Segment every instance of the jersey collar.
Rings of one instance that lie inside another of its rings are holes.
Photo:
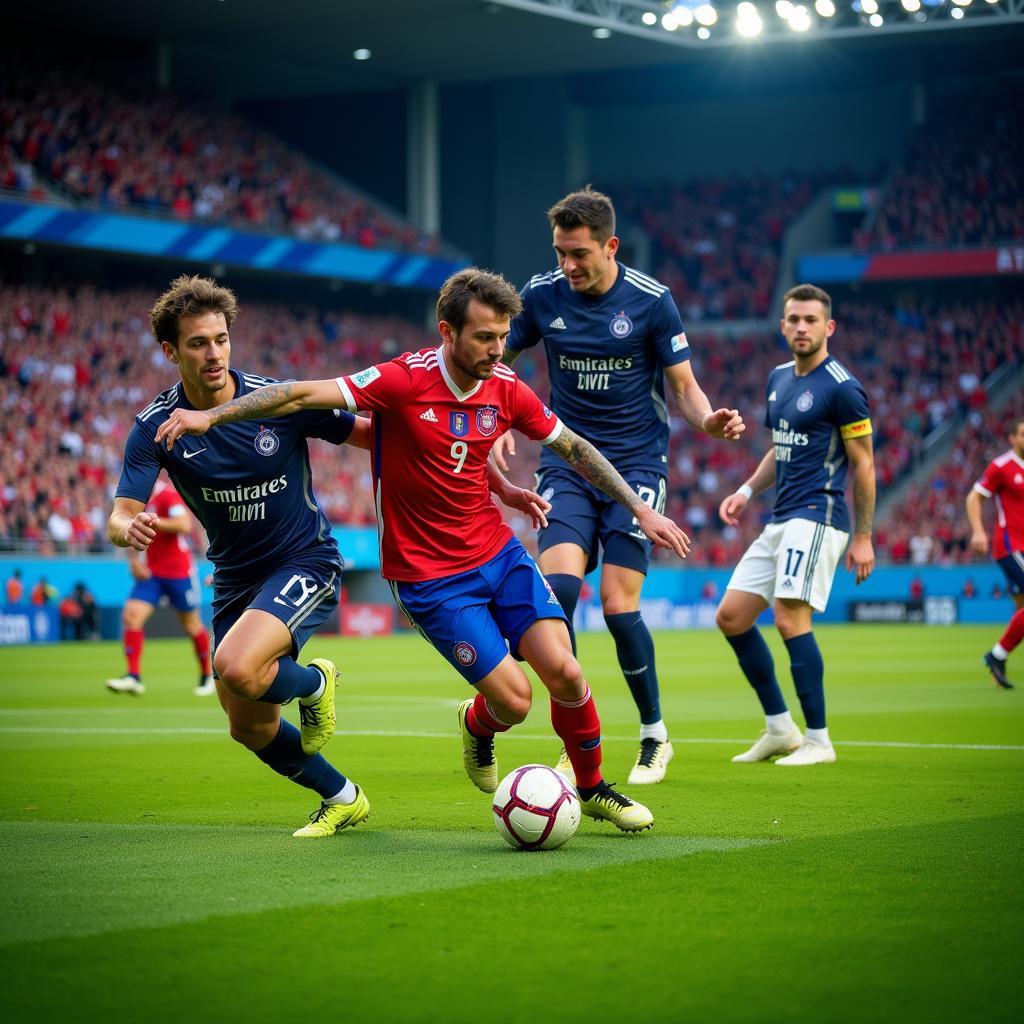
[[[463,391],[454,381],[450,375],[447,368],[444,356],[443,345],[436,349],[438,365],[444,380],[449,389],[457,400],[461,402],[466,400],[476,394],[483,385],[484,381],[478,380],[472,388],[467,391]]]

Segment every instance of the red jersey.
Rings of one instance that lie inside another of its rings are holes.
[[[173,579],[188,578],[194,570],[190,549],[185,534],[174,534],[157,531],[156,536],[146,551],[148,567],[154,576]],[[190,514],[183,500],[173,486],[161,479],[157,483],[145,510],[165,520]]]
[[[495,439],[511,427],[544,444],[551,444],[562,430],[562,424],[509,367],[499,363],[489,381],[478,381],[465,393],[452,379],[445,365],[441,347],[404,355],[336,380],[350,411],[371,411],[373,478],[383,576],[391,581],[418,582],[449,576],[475,568],[494,556],[513,535],[490,496],[485,464]]]
[[[992,461],[974,485],[974,490],[986,497],[993,498],[996,512],[996,521],[993,533],[993,556],[997,559],[1006,557],[1012,552],[1024,551],[1024,461],[1011,449]]]

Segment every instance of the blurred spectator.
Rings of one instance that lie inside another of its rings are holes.
[[[964,582],[961,593],[961,597],[965,599],[974,599],[977,595],[976,588],[972,578],[968,577]]]
[[[61,625],[61,640],[75,640],[94,639],[98,637],[98,611],[95,599],[84,583],[79,582],[74,585],[71,593],[62,599],[58,607]]]
[[[911,601],[920,601],[924,598],[925,590],[924,583],[919,575],[915,575],[910,582],[909,593]]]
[[[7,605],[17,605],[23,601],[25,592],[22,580],[22,574],[20,568],[15,568],[5,583],[5,596]]]
[[[48,605],[58,597],[58,592],[56,588],[48,582],[45,576],[41,576],[39,580],[32,589],[31,596],[31,604],[38,606]]]

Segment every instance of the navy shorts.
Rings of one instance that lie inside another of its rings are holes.
[[[541,553],[556,544],[571,543],[581,547],[587,554],[587,574],[596,567],[600,557],[606,563],[633,569],[646,574],[654,545],[641,530],[636,519],[629,510],[590,484],[572,469],[544,468],[537,476],[536,490],[553,506],[547,514],[548,525],[538,533],[538,548]],[[652,508],[663,513],[666,499],[666,476],[653,471],[627,470],[621,473],[628,485]]]
[[[476,684],[493,670],[510,652],[516,657],[519,642],[527,629],[540,619],[557,618],[568,623],[560,604],[540,570],[519,541],[513,537],[495,556],[477,568],[450,576],[423,582],[391,582],[392,591],[399,606],[416,628],[469,683]]]
[[[129,596],[129,600],[137,600],[156,606],[160,604],[162,598],[166,597],[170,605],[176,610],[183,613],[197,609],[200,604],[200,591],[197,574],[194,570],[191,576],[182,578],[172,578],[153,576],[148,579],[136,581]]]
[[[292,657],[297,657],[307,640],[330,615],[338,604],[340,583],[343,567],[336,547],[326,551],[314,550],[297,555],[289,563],[258,582],[239,586],[220,586],[215,576],[212,626],[214,651],[243,613],[252,607],[270,613],[284,623],[292,635]]]
[[[1011,595],[1024,594],[1024,552],[1012,552],[1007,556],[997,560],[1008,581],[1008,590]]]

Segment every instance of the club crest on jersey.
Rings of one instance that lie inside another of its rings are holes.
[[[484,436],[489,436],[495,433],[498,422],[496,409],[492,407],[484,407],[476,410],[476,425],[480,434]]]
[[[633,323],[623,310],[613,318],[610,324],[610,332],[617,338],[625,338],[630,334],[633,328]]]
[[[796,408],[801,412],[806,412],[812,407],[814,398],[813,394],[809,389],[800,395],[796,402]]]
[[[460,437],[466,436],[469,429],[469,423],[468,414],[463,411],[450,411],[450,429],[453,436]]]
[[[460,665],[467,667],[475,663],[477,657],[477,653],[474,647],[469,643],[465,641],[460,641],[454,645],[453,654]]]
[[[268,457],[274,455],[278,450],[280,446],[280,441],[276,435],[270,430],[261,425],[259,431],[254,439],[254,446],[257,452],[262,455]]]

